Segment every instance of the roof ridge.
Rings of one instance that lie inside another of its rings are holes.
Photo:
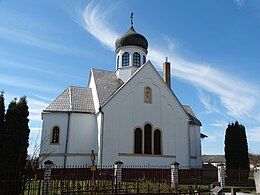
[[[66,89],[67,91],[69,87],[68,87],[64,90],[63,91],[63,92],[58,95],[46,108],[47,109],[51,104],[62,96],[66,91]]]
[[[95,68],[91,68],[92,70],[103,71],[108,72],[115,73],[115,71],[107,70]]]
[[[69,105],[70,105],[69,109],[72,110],[72,96],[71,92],[72,94],[71,89],[71,85],[69,88]]]

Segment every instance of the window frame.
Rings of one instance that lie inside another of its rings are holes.
[[[140,67],[141,63],[141,56],[138,52],[134,52],[133,55],[133,66],[135,66]]]
[[[148,123],[147,122],[144,126],[144,147],[143,145],[144,149],[143,154],[148,155],[152,155],[153,153],[153,146],[152,148],[153,142],[153,128],[152,124]],[[146,126],[149,125],[150,127],[150,133],[149,131],[150,135],[148,139],[147,137],[148,137],[146,133],[146,129],[147,131]],[[149,141],[148,143],[146,142]],[[148,146],[146,145],[149,144]],[[148,149],[150,150],[147,150]]]
[[[153,154],[156,155],[162,155],[162,132],[159,128],[155,128],[153,132]],[[160,136],[159,143],[159,149],[160,153],[155,153],[155,148],[156,146],[155,141],[156,143],[155,137],[156,139],[155,134],[156,131],[158,131]]]
[[[128,52],[124,52],[122,56],[122,67],[126,67],[129,66],[130,60],[130,56]]]
[[[133,153],[137,155],[143,154],[143,131],[141,127],[138,127],[134,128],[134,152]],[[141,131],[141,137],[140,142],[141,140],[140,150],[141,148],[140,153],[137,153],[136,150],[136,131],[139,130]]]
[[[52,145],[56,145],[60,144],[60,139],[61,129],[59,125],[56,125],[52,127],[51,134],[50,144]],[[54,132],[55,128],[58,128],[58,141],[57,142],[53,142],[54,134]]]

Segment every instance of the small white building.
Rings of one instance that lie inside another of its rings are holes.
[[[42,166],[45,161],[50,160],[56,165],[63,166],[69,166],[90,165],[91,161],[90,154],[93,149],[96,154],[96,163],[99,165],[111,165],[116,161],[121,161],[126,165],[149,165],[154,166],[169,165],[176,160],[182,166],[202,167],[200,122],[196,117],[191,107],[182,105],[173,92],[170,87],[170,63],[166,61],[164,64],[164,80],[159,74],[150,61],[146,61],[146,56],[148,52],[148,43],[145,37],[134,30],[132,25],[130,29],[116,40],[116,47],[115,72],[91,68],[88,87],[79,87],[71,86],[66,89],[42,112],[43,126],[42,130],[40,156],[40,163]]]

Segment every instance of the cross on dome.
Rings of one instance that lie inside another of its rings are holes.
[[[133,26],[133,17],[134,13],[132,11],[131,13],[130,19],[131,25],[132,28]]]

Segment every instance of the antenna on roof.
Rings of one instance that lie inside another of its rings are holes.
[[[130,19],[131,25],[132,28],[133,26],[133,17],[134,13],[132,11],[131,13]]]

